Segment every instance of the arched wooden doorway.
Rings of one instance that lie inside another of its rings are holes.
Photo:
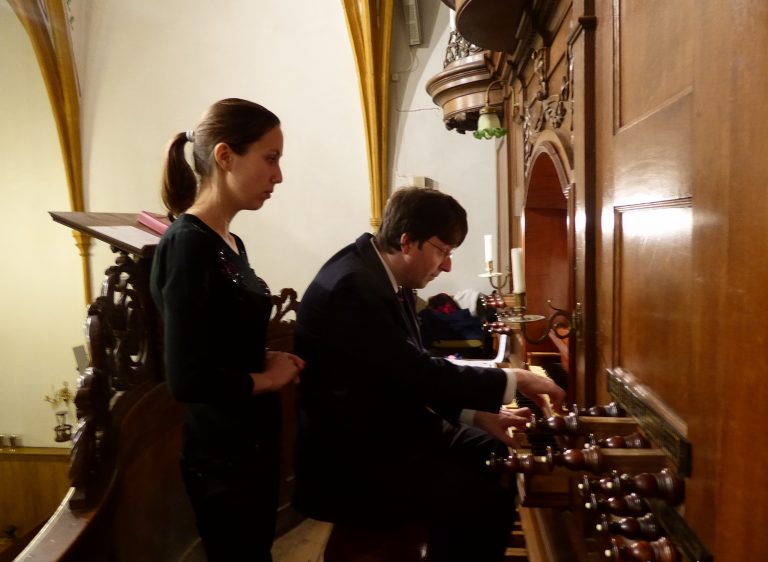
[[[552,306],[569,312],[574,310],[573,294],[572,214],[568,198],[571,182],[557,146],[548,140],[538,144],[532,153],[520,223],[522,245],[524,250],[527,308],[528,314],[540,314],[548,317],[554,312]],[[573,396],[572,378],[574,374],[572,349],[574,349],[572,338],[561,339],[548,332],[548,323],[543,321],[526,325],[527,340],[523,342],[524,357],[529,358],[532,352],[542,358],[548,357],[548,362],[559,362],[564,370],[569,390],[569,396]],[[530,343],[534,340],[541,343]]]

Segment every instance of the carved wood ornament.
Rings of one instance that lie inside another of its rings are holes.
[[[146,285],[148,260],[135,261],[128,253],[113,247],[113,251],[119,252],[116,263],[105,271],[101,294],[89,307],[86,322],[86,342],[91,363],[80,379],[75,400],[78,421],[74,437],[71,457],[70,478],[76,490],[70,501],[71,508],[82,508],[90,506],[103,484],[102,468],[112,452],[110,440],[114,437],[110,433],[112,399],[118,392],[130,390],[146,380],[161,381],[163,377],[162,361],[160,361],[154,307],[148,302],[149,292]]]
[[[523,98],[529,98],[521,104],[524,172],[529,175],[535,145],[540,134],[547,126],[554,131],[561,128],[572,106],[573,54],[570,44],[567,50],[567,70],[556,93],[551,96],[547,46],[551,43],[549,28],[557,17],[556,2],[543,2],[533,11],[518,2],[499,3],[482,0],[456,1],[457,31],[451,32],[444,62],[444,70],[429,80],[427,90],[436,104],[442,107],[446,128],[462,133],[476,129],[479,110],[484,106],[482,92],[486,86],[496,80],[501,80],[510,90],[513,79],[521,80]],[[503,115],[505,103],[504,88],[500,86],[497,90],[491,90],[490,105],[499,115]],[[530,64],[533,68],[535,91],[528,97],[524,82],[526,69]]]
[[[531,158],[533,154],[533,149],[540,132],[544,129],[547,124],[553,129],[559,129],[562,125],[568,112],[567,102],[571,101],[572,61],[573,56],[572,49],[568,48],[568,72],[563,76],[559,91],[555,94],[549,96],[549,78],[547,60],[547,48],[541,48],[531,54],[538,85],[538,89],[529,102],[524,104],[523,136],[524,146],[523,153],[526,176],[530,172]]]
[[[295,315],[298,311],[299,303],[296,291],[291,288],[283,288],[278,295],[274,294],[272,296],[273,311],[269,322],[268,331],[268,347],[272,350],[293,352],[293,333],[295,324]],[[292,313],[294,318],[287,318]]]

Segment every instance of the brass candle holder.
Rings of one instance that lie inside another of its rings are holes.
[[[506,333],[519,330],[525,339],[532,344],[541,343],[547,339],[551,330],[559,339],[564,339],[570,336],[573,330],[578,328],[578,322],[580,318],[580,305],[577,304],[576,311],[572,314],[568,311],[555,307],[550,301],[546,301],[554,312],[548,317],[538,314],[527,314],[526,292],[513,292],[512,281],[512,268],[508,266],[506,274],[495,271],[493,261],[491,260],[486,263],[486,271],[478,276],[488,279],[493,289],[500,292],[506,306],[497,310],[498,321],[486,323],[486,328],[490,331],[498,333]],[[547,320],[547,327],[538,338],[530,337],[526,330],[526,324]],[[510,286],[508,294],[503,292],[508,282]]]
[[[511,310],[512,314],[504,314],[500,315],[501,321],[509,324],[522,325],[533,322],[544,320],[546,316],[535,314],[526,314],[527,309],[526,302],[526,293],[514,293],[503,295],[502,296],[507,306],[507,308]]]
[[[494,289],[501,292],[509,280],[511,285],[511,280],[512,275],[510,266],[505,274],[494,270],[494,263],[492,259],[486,262],[485,272],[478,275],[479,277],[488,278],[489,282]],[[511,286],[510,287],[510,293],[511,291]]]

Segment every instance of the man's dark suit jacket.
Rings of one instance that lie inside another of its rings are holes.
[[[303,296],[296,326],[296,352],[308,362],[299,387],[299,416],[296,455],[296,508],[313,518],[350,523],[390,519],[408,514],[447,451],[443,419],[455,423],[462,408],[499,412],[507,378],[501,370],[457,366],[445,360],[431,357],[421,346],[406,313],[371,242],[372,235],[365,234],[336,254],[323,266]]]

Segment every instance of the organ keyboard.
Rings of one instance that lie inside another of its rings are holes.
[[[608,371],[608,391],[614,401],[608,404],[573,408],[567,413],[544,412],[524,396],[518,394],[514,407],[529,407],[534,414],[525,429],[517,432],[519,446],[505,458],[490,458],[487,463],[492,470],[516,475],[522,506],[521,517],[527,540],[550,544],[550,553],[564,533],[574,538],[570,544],[579,544],[584,552],[570,552],[555,560],[613,560],[623,562],[676,562],[680,560],[711,562],[711,555],[681,517],[685,498],[685,477],[690,475],[692,452],[683,423],[647,390],[621,370]],[[533,364],[525,366],[537,375],[550,377],[567,390],[569,376],[560,361],[567,362],[561,352],[529,351],[521,340],[523,355]],[[553,531],[556,519],[552,513],[563,513],[563,528]],[[490,322],[487,329],[508,334],[509,327],[497,328]]]
[[[570,534],[581,533],[585,552],[578,560],[592,560],[592,556],[623,562],[649,561],[676,562],[681,560],[711,562],[711,555],[687,525],[681,514],[685,498],[685,477],[690,468],[686,438],[665,422],[664,414],[658,414],[646,403],[641,416],[627,415],[640,409],[631,388],[617,391],[618,400],[610,404],[579,409],[574,406],[571,412],[546,416],[524,397],[518,397],[517,406],[528,406],[535,413],[525,428],[521,447],[510,452],[508,458],[490,458],[487,463],[493,470],[516,474],[522,506],[536,513],[543,508],[558,508],[569,515]],[[535,517],[520,515],[527,533],[539,531],[530,527]],[[549,376],[548,368],[534,365],[529,368],[541,376]],[[622,380],[613,380],[614,387],[621,385]]]

